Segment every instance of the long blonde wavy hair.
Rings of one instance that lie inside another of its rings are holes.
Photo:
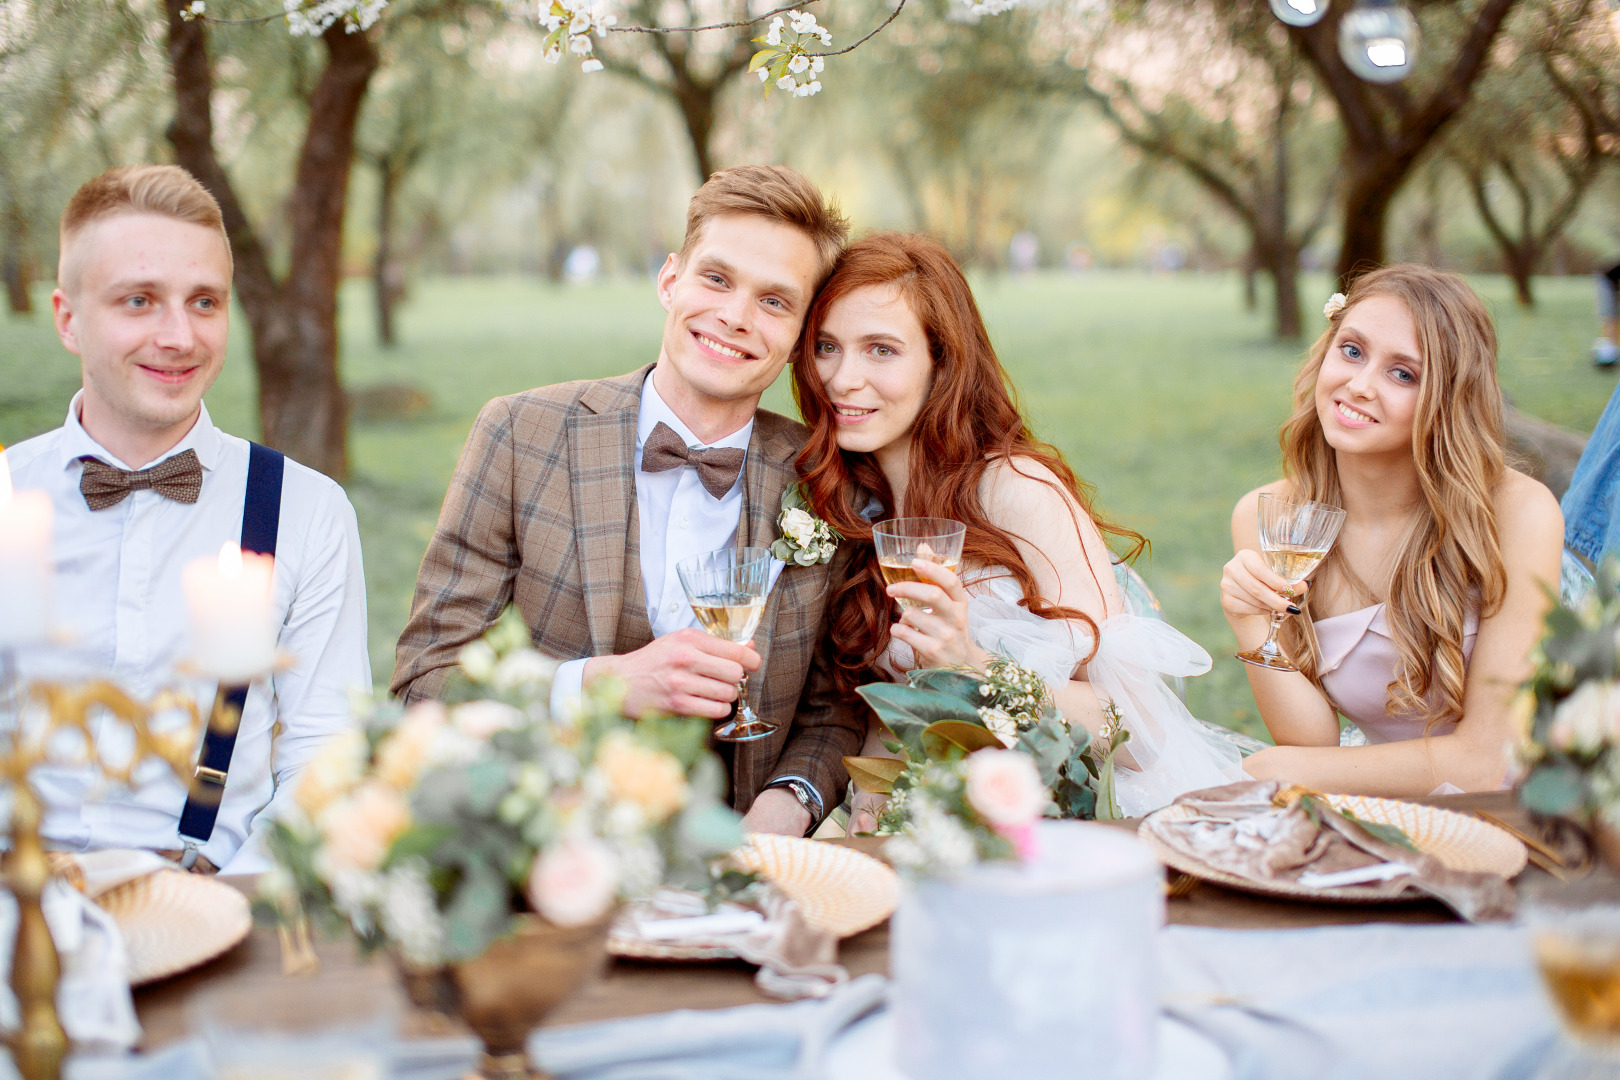
[[[1493,499],[1506,470],[1503,436],[1503,400],[1496,373],[1497,339],[1490,316],[1473,290],[1459,276],[1416,265],[1395,265],[1366,274],[1354,281],[1344,305],[1312,348],[1294,383],[1294,413],[1279,434],[1285,474],[1302,498],[1343,505],[1336,455],[1325,439],[1315,404],[1316,379],[1346,312],[1371,295],[1392,296],[1404,302],[1413,318],[1424,364],[1413,423],[1412,449],[1423,505],[1395,554],[1387,588],[1385,613],[1399,657],[1386,709],[1424,719],[1427,728],[1461,718],[1465,683],[1464,627],[1469,608],[1477,604],[1482,617],[1498,610],[1506,588],[1506,576],[1498,536]],[[1311,618],[1287,620],[1280,636],[1285,648],[1319,689],[1321,654]],[[1309,596],[1319,594],[1325,579],[1339,578],[1373,602],[1377,593],[1348,569],[1334,550],[1319,568],[1302,609],[1309,616]]]

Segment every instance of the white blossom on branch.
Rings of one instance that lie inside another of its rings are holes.
[[[825,68],[825,58],[809,51],[810,45],[831,46],[832,34],[817,23],[816,17],[810,13],[791,11],[786,13],[786,19],[779,15],[772,19],[764,35],[753,40],[765,46],[751,58],[749,70],[757,73],[768,92],[771,86],[797,97],[812,96],[821,90],[820,74]]]
[[[599,12],[588,0],[540,0],[539,21],[549,32],[544,44],[544,57],[548,62],[557,63],[565,51],[570,54],[582,57],[581,70],[587,73],[602,70],[603,64],[595,55],[593,36],[599,37],[618,21],[616,16]]]

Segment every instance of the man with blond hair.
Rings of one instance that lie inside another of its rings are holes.
[[[177,166],[118,167],[82,185],[61,218],[58,286],[52,299],[56,330],[65,347],[80,358],[82,381],[62,427],[9,448],[6,454],[15,487],[44,489],[53,502],[57,608],[68,645],[24,651],[19,663],[24,678],[110,677],[139,699],[174,683],[192,651],[180,573],[195,558],[219,558],[227,544],[275,556],[273,612],[290,666],[260,679],[232,698],[242,717],[234,730],[210,730],[201,742],[194,776],[142,775],[132,790],[108,789],[86,768],[42,766],[34,776],[46,806],[42,832],[54,846],[70,850],[143,847],[167,855],[189,869],[249,873],[269,868],[256,833],[291,794],[292,781],[327,739],[351,726],[348,691],[370,686],[363,570],[354,513],[341,488],[323,475],[215,427],[201,399],[224,365],[233,263],[218,204],[196,180]],[[217,686],[194,676],[187,684],[206,713]]]
[[[763,738],[720,746],[731,754],[732,800],[752,830],[805,835],[842,800],[848,777],[841,758],[860,752],[865,721],[807,676],[821,633],[824,602],[842,564],[780,567],[753,643],[736,645],[698,630],[674,567],[683,558],[722,548],[770,545],[805,428],[757,405],[794,353],[810,303],[843,247],[848,225],[808,180],[786,167],[745,165],[711,176],[689,204],[685,240],[656,276],[657,293],[667,315],[657,361],[625,376],[549,386],[494,400],[484,408],[466,445],[422,566],[411,615],[397,651],[393,690],[411,699],[437,695],[461,651],[515,602],[538,649],[563,660],[553,686],[553,708],[560,711],[587,680],[614,676],[626,687],[625,714],[635,719],[653,713],[721,719],[732,710],[745,672],[752,706],[779,730]]]

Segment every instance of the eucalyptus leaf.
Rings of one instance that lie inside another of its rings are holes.
[[[469,959],[482,953],[494,939],[506,931],[510,921],[508,883],[501,870],[482,860],[473,859],[464,863],[464,872],[445,911],[447,952],[451,959]]]
[[[511,787],[511,766],[504,760],[478,760],[467,766],[465,771],[466,781],[467,808],[478,817],[492,817],[501,799]]]
[[[740,817],[726,805],[716,803],[689,806],[681,812],[676,829],[676,842],[681,853],[690,858],[705,858],[726,853],[741,845],[745,839]]]
[[[414,857],[428,858],[448,840],[455,836],[456,832],[453,826],[418,824],[411,827],[394,840],[385,857],[383,864],[385,868],[391,867],[403,860]]]
[[[1561,765],[1535,769],[1520,789],[1520,802],[1534,812],[1556,816],[1573,814],[1582,809],[1585,791],[1580,774],[1573,768]]]
[[[1375,838],[1385,843],[1418,853],[1419,849],[1402,829],[1396,825],[1369,821],[1358,817],[1346,810],[1342,810],[1340,815],[1352,821]]]

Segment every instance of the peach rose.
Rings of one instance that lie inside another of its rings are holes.
[[[526,896],[536,911],[553,924],[565,927],[589,924],[607,913],[615,901],[618,884],[617,866],[611,852],[595,837],[579,835],[566,837],[539,854],[532,867],[526,885]]]
[[[407,791],[413,788],[428,762],[435,739],[448,722],[444,707],[436,701],[423,701],[411,706],[393,730],[381,741],[376,750],[375,771],[377,776],[398,790]]]
[[[606,737],[598,749],[596,764],[608,781],[613,797],[639,806],[648,821],[659,824],[687,804],[689,793],[685,776],[679,760],[667,752],[644,746],[625,732],[613,732]]]
[[[1041,781],[1033,759],[1020,751],[985,749],[974,753],[967,758],[966,796],[969,803],[985,820],[998,829],[1028,826],[1040,817],[1051,796]]]
[[[373,871],[380,866],[391,844],[410,826],[409,806],[399,791],[376,779],[365,782],[346,798],[333,804],[324,811],[319,822],[324,844],[323,854],[329,867],[335,870]]]
[[[295,793],[295,802],[311,820],[316,819],[326,808],[353,788],[364,773],[368,748],[364,734],[357,730],[346,730],[330,738],[302,771]]]

